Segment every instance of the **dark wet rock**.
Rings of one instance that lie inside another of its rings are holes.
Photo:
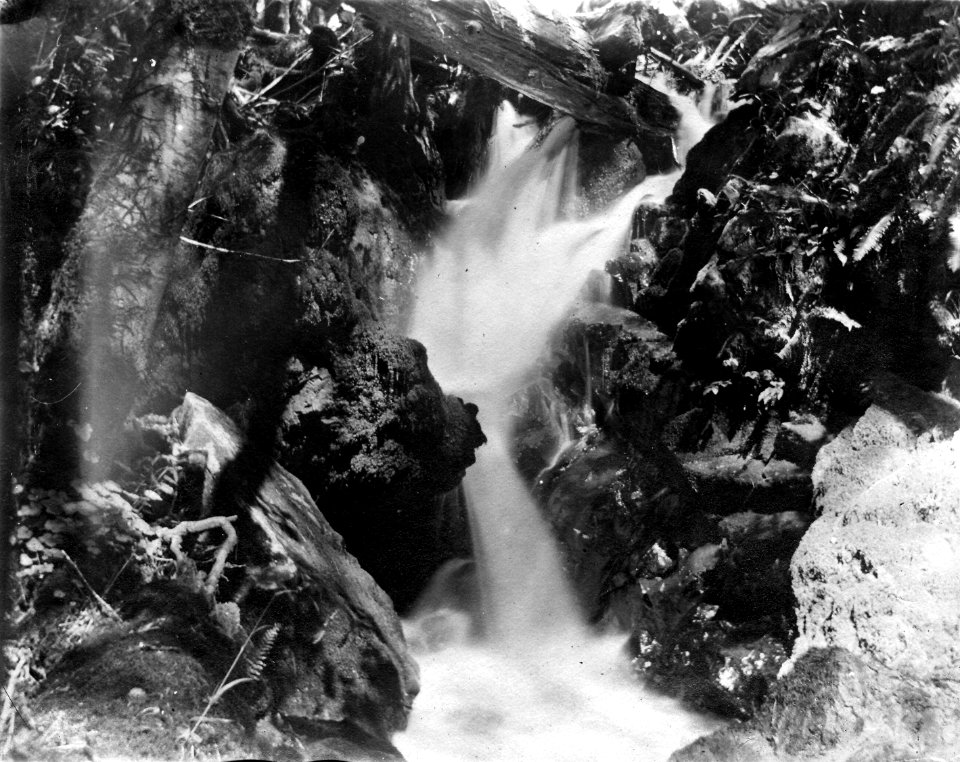
[[[709,542],[690,552],[680,552],[677,565],[662,564],[661,576],[651,576],[630,587],[621,588],[611,597],[610,618],[631,631],[630,645],[636,670],[646,681],[700,709],[742,719],[753,716],[767,696],[781,666],[787,659],[787,635],[782,628],[765,619],[736,622],[724,617],[724,606],[713,602],[715,581],[727,546]],[[653,547],[657,555],[668,558],[658,546]]]
[[[640,293],[650,285],[653,274],[658,265],[658,255],[648,240],[642,238],[631,241],[629,253],[607,263],[606,269],[612,278],[611,301],[614,305],[624,308],[633,308]]]
[[[740,166],[748,157],[748,153],[760,136],[759,117],[757,107],[748,104],[732,110],[723,121],[710,129],[701,141],[690,150],[687,158],[686,169],[675,185],[671,198],[682,210],[695,211],[698,191],[702,188],[714,194],[718,193],[731,173],[748,175],[748,166]]]
[[[723,28],[734,19],[744,13],[745,3],[740,0],[691,0],[687,0],[683,5],[690,26],[698,35],[705,36],[717,28]],[[756,7],[758,3],[750,3],[751,8]]]
[[[773,145],[773,156],[790,176],[801,176],[812,167],[821,169],[833,164],[839,159],[846,147],[835,126],[827,118],[810,114],[788,118],[785,127],[776,138]]]
[[[723,301],[727,296],[727,289],[726,284],[718,266],[718,259],[715,254],[698,272],[690,289],[691,295],[696,299],[704,301]]]
[[[793,620],[794,599],[791,585],[790,566],[791,558],[812,520],[807,512],[785,511],[773,514],[741,512],[726,516],[718,523],[724,548],[712,572],[711,589],[707,599],[720,605],[719,616],[732,621],[742,622],[770,617],[775,620]]]
[[[692,300],[691,288],[698,274],[712,259],[716,233],[713,229],[712,215],[698,215],[688,220],[681,245],[664,253],[652,277],[650,286],[639,296],[634,307],[640,314],[652,321],[666,334],[673,334],[678,324],[686,315]],[[723,303],[707,303],[707,307],[711,310],[724,307]],[[709,355],[709,350],[695,353],[705,360]]]
[[[726,223],[722,230],[717,243],[718,247],[729,256],[740,257],[755,254],[759,248],[758,242],[762,234],[765,239],[769,235],[770,221],[764,211],[756,209],[748,209],[733,217]]]
[[[280,726],[287,732],[278,735],[262,725],[258,725],[258,736],[263,739],[261,747],[270,758],[275,758],[276,752],[289,748],[297,753],[296,759],[308,760],[333,759],[343,762],[404,762],[404,758],[396,748],[389,742],[371,735],[356,725],[345,721],[308,720],[297,717],[286,717],[281,714],[278,718]]]
[[[734,455],[701,456],[693,454],[682,457],[681,461],[684,471],[696,490],[705,509],[711,513],[725,515],[747,511],[771,514],[787,511],[808,512],[811,504],[812,486],[809,473],[790,461],[766,461]]]
[[[678,4],[668,0],[657,0],[653,2],[637,2],[633,0],[591,0],[584,8],[580,18],[591,37],[602,65],[611,72],[619,72],[626,66],[635,66],[637,57],[645,46],[659,47],[664,50],[669,50],[679,43],[692,42],[696,37]]]
[[[525,477],[533,481],[543,469],[553,464],[560,448],[570,442],[571,438],[598,425],[643,440],[654,439],[664,417],[676,408],[684,387],[677,374],[669,340],[650,323],[629,310],[589,300],[577,309],[555,335],[548,354],[541,360],[541,378],[516,395],[515,457]],[[636,258],[628,257],[611,266],[617,288],[628,288],[626,278],[635,276],[642,265]],[[610,280],[598,272],[596,282],[606,290]]]
[[[652,226],[646,232],[650,242],[656,250],[664,255],[673,249],[681,246],[689,228],[689,222],[682,218],[669,215],[658,215],[652,222]]]
[[[812,469],[815,461],[816,456],[822,446],[828,443],[832,437],[830,433],[822,423],[813,414],[802,414],[792,416],[791,420],[783,422],[780,427],[773,445],[773,455],[775,459],[791,461],[804,469]]]
[[[302,483],[279,465],[264,459],[262,452],[253,452],[231,420],[205,400],[189,393],[173,415],[180,428],[181,448],[206,454],[207,478],[214,482],[213,505],[226,515],[237,515],[239,570],[228,583],[245,592],[244,604],[259,612],[270,601],[270,612],[263,623],[286,622],[275,647],[275,667],[264,677],[272,690],[271,706],[287,714],[320,719],[349,719],[384,739],[403,726],[419,686],[416,665],[407,652],[399,621],[389,598],[344,548],[341,536],[334,532]]]
[[[676,398],[680,391],[675,369],[675,359],[670,341],[650,322],[629,311],[596,303],[584,305],[570,318],[554,346],[553,360],[556,364],[553,374],[554,383],[571,402],[582,401],[611,423],[623,426],[637,432],[656,430],[661,419],[669,417],[677,404]]]
[[[297,360],[290,365],[292,393],[283,417],[284,461],[301,473],[317,495],[332,495],[362,487],[370,497],[390,491],[441,494],[455,487],[474,460],[474,450],[485,441],[476,421],[475,409],[456,398],[445,396],[427,368],[425,349],[417,342],[376,329],[358,330],[344,348],[326,358],[328,367],[306,367]]]
[[[592,616],[600,616],[617,589],[633,584],[639,578],[664,572],[657,565],[661,561],[668,568],[675,565],[680,548],[696,548],[716,537],[716,528],[697,510],[694,497],[676,462],[666,450],[649,447],[641,449],[607,437],[594,435],[587,437],[562,455],[556,466],[542,476],[537,488],[540,503],[560,540],[575,587]],[[660,549],[648,558],[654,545]]]
[[[581,193],[587,211],[596,211],[605,207],[621,195],[641,182],[647,174],[641,151],[632,141],[616,141],[602,135],[584,134],[579,141],[578,168]]]
[[[428,104],[434,119],[432,135],[443,164],[446,198],[451,199],[461,198],[479,175],[484,165],[487,141],[492,131],[495,112],[505,94],[500,84],[466,71],[455,81],[437,93]],[[445,82],[450,75],[449,70],[444,70]],[[415,71],[419,63],[414,60]],[[425,64],[421,64],[420,77]]]
[[[443,497],[462,480],[466,468],[474,462],[474,450],[485,441],[476,419],[476,408],[455,397],[445,396],[427,368],[425,349],[417,342],[375,329],[358,330],[335,354],[313,358],[317,365],[295,360],[289,365],[289,399],[282,415],[282,462],[301,476],[333,525],[344,535],[351,550],[392,595],[398,606],[407,607],[442,561],[469,553],[470,542],[462,506]]]

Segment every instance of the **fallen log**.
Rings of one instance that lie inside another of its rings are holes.
[[[511,2],[509,9],[495,0],[352,0],[351,5],[381,25],[414,39],[434,51],[447,56],[535,100],[572,116],[578,120],[616,134],[635,135],[639,132],[660,135],[673,134],[679,117],[666,95],[643,83],[638,83],[644,103],[654,102],[655,108],[639,111],[623,99],[603,93],[607,75],[593,52],[591,38],[576,21],[556,14],[547,14],[521,2]]]

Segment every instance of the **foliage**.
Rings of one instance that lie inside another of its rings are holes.
[[[178,740],[191,747],[201,742],[201,738],[197,732],[206,719],[209,712],[228,692],[242,685],[255,682],[260,679],[276,640],[281,630],[279,623],[260,627],[259,622],[267,611],[264,610],[254,627],[239,647],[232,662],[215,691],[211,695],[206,706],[191,728],[183,728],[178,736]],[[245,664],[243,676],[230,679],[241,662]],[[260,641],[254,646],[255,639]]]
[[[787,655],[782,643],[769,636],[742,643],[733,626],[716,618],[717,606],[706,604],[703,578],[694,578],[681,582],[677,576],[663,580],[650,580],[644,586],[645,592],[635,613],[632,642],[635,653],[633,664],[636,673],[656,686],[676,692],[692,704],[704,709],[743,719],[752,716],[765,697]]]
[[[795,351],[815,318],[840,316],[839,323],[859,336],[883,337],[873,350],[878,362],[917,366],[908,356],[923,349],[907,339],[905,326],[918,324],[960,284],[932,260],[954,253],[960,193],[960,28],[957,9],[944,5],[915,10],[900,5],[884,7],[861,4],[800,9],[793,20],[781,19],[783,46],[777,56],[755,58],[739,82],[737,96],[758,108],[757,137],[703,212],[711,230],[702,262],[715,253],[719,284],[694,293],[695,305],[677,331],[702,332],[677,349],[682,359],[703,368],[702,389],[711,404],[759,413],[800,403],[813,382],[807,376],[815,365],[797,363]],[[690,355],[715,345],[720,349],[713,360]],[[940,345],[953,344],[946,319]]]
[[[19,621],[34,623],[23,629],[22,646],[29,651],[30,672],[41,677],[57,663],[59,657],[107,621],[113,628],[125,627],[113,606],[121,607],[157,583],[174,583],[196,594],[206,586],[203,570],[216,569],[217,533],[175,536],[170,530],[183,525],[202,512],[203,490],[193,476],[197,472],[196,453],[157,452],[143,456],[121,479],[89,483],[76,481],[63,491],[15,485],[19,524],[13,540],[17,566],[14,610]],[[210,609],[211,625],[233,640],[242,631],[239,609],[234,602],[215,603]],[[61,623],[38,639],[29,633],[47,620]],[[257,652],[261,671],[269,647]]]

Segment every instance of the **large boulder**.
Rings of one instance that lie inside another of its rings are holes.
[[[540,501],[564,549],[568,568],[585,609],[594,617],[602,616],[612,605],[615,610],[621,593],[640,579],[658,576],[675,566],[680,553],[704,545],[717,537],[716,528],[698,511],[693,494],[676,461],[665,448],[632,446],[619,439],[596,434],[586,436],[562,455],[555,467],[546,472],[537,486]],[[629,615],[622,624],[630,626]]]
[[[389,598],[344,548],[342,539],[330,526],[301,481],[248,444],[230,419],[207,401],[189,392],[173,415],[179,429],[178,452],[202,454],[210,509],[237,516],[237,570],[222,583],[241,596],[244,609],[263,612],[263,623],[280,622],[284,625],[274,648],[275,669],[268,678],[273,694],[272,708],[281,714],[315,720],[349,721],[384,739],[403,727],[419,686],[417,668],[407,651],[400,624]]]
[[[814,648],[796,661],[791,672],[779,681],[760,715],[745,725],[733,725],[700,739],[672,755],[669,762],[795,762],[808,759],[823,762],[901,762],[952,758],[960,738],[958,731],[958,696],[955,688],[905,679],[898,673],[840,648]]]
[[[960,469],[960,442],[953,435],[960,422],[960,407],[951,401],[902,386],[880,397],[856,424],[821,450],[813,473],[819,517],[802,541],[792,563],[800,634],[796,652],[815,647],[839,646],[871,658],[912,678],[955,680],[960,674],[959,623],[952,603],[960,594],[960,582],[954,571],[960,567]]]
[[[835,163],[847,146],[837,132],[836,126],[823,116],[812,114],[789,117],[784,128],[774,141],[773,155],[787,171],[796,176],[802,176],[806,171]]]
[[[461,505],[442,498],[459,484],[467,467],[475,461],[474,450],[486,441],[476,420],[477,407],[443,393],[428,369],[425,348],[417,342],[373,327],[355,330],[349,341],[325,354],[319,353],[292,359],[288,366],[288,399],[281,416],[281,461],[301,477],[335,528],[343,534],[350,549],[403,609],[411,604],[437,568],[446,560],[470,554],[470,541]]]
[[[705,189],[715,195],[732,172],[749,177],[749,152],[761,135],[758,108],[751,103],[732,110],[724,120],[710,129],[701,141],[691,148],[687,157],[686,168],[674,187],[672,200],[688,211],[694,211],[698,190]]]
[[[760,713],[748,724],[730,727],[696,742],[673,756],[672,762],[714,761],[789,762],[805,759],[842,762],[952,758],[960,742],[960,702],[956,691],[958,622],[953,604],[960,592],[956,580],[958,535],[957,470],[959,453],[960,409],[951,399],[924,392],[887,375],[872,382],[873,406],[853,425],[820,450],[813,473],[816,508],[820,515],[803,537],[791,563],[799,633],[792,658]]]

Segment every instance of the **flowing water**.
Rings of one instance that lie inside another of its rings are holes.
[[[512,462],[510,397],[525,381],[555,326],[575,304],[589,273],[620,253],[627,241],[635,208],[644,200],[663,201],[675,181],[675,174],[650,178],[597,215],[575,219],[577,148],[575,125],[564,118],[534,147],[537,130],[505,103],[499,112],[489,151],[488,169],[469,199],[457,204],[427,268],[421,273],[411,334],[427,346],[431,368],[444,390],[476,403],[488,443],[480,449],[464,483],[475,551],[480,596],[472,608],[455,599],[452,571],[438,580],[406,630],[421,667],[421,690],[407,731],[394,739],[397,746],[411,761],[660,760],[711,727],[708,721],[688,713],[673,702],[643,691],[630,674],[620,638],[601,637],[588,632],[564,575],[559,554],[549,530]],[[679,101],[688,125],[678,138],[682,150],[701,135],[705,125],[691,105]]]

